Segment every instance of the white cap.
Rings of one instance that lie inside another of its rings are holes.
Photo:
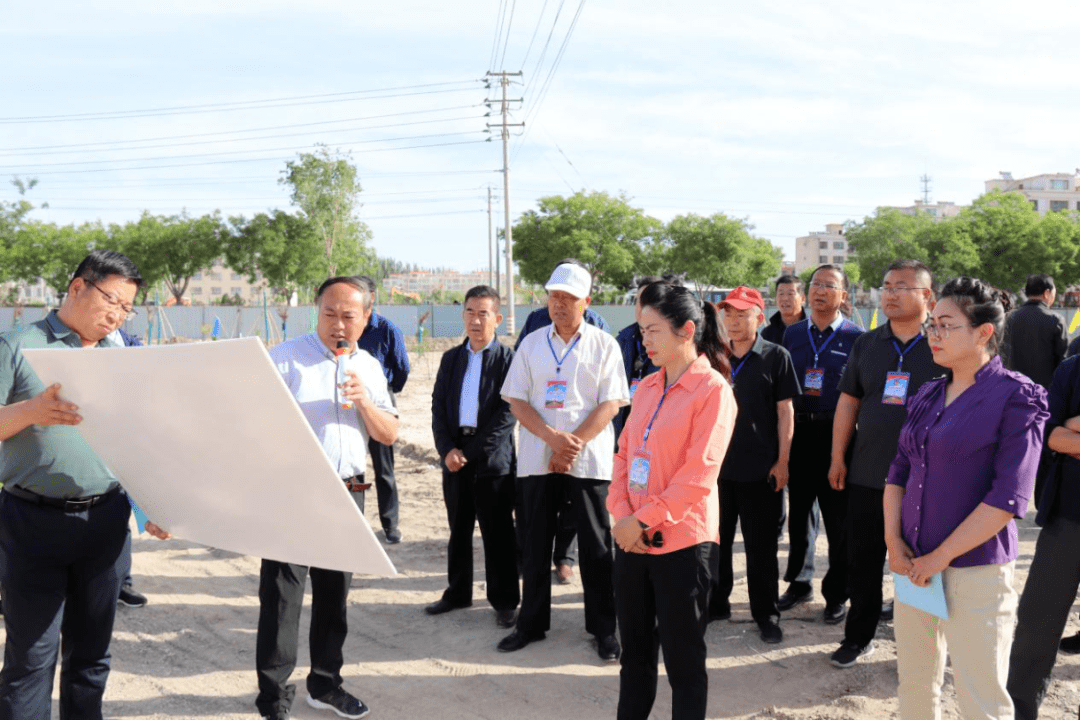
[[[574,264],[566,263],[557,266],[545,286],[546,291],[563,291],[579,299],[589,297],[592,283],[589,271],[582,267]]]

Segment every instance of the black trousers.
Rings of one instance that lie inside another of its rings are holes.
[[[661,647],[672,693],[672,717],[681,720],[705,719],[708,691],[706,635],[708,598],[719,551],[714,543],[704,543],[676,551],[657,555],[628,553],[617,548],[614,567],[619,628],[622,641],[619,701],[617,715],[619,720],[646,720],[650,715],[656,696],[658,677],[658,653]],[[775,542],[775,525],[771,524],[773,536]]]
[[[394,451],[392,446],[380,443],[370,438],[368,447],[371,460],[379,511],[379,515],[383,531],[397,529],[399,524],[399,498],[395,475]]]
[[[576,565],[577,549],[575,521],[568,488],[564,495],[558,512],[556,533],[551,561],[554,566],[564,564],[572,566]],[[515,507],[517,548],[519,565],[523,567],[523,559],[521,555],[521,550],[525,544],[525,523],[522,509],[524,500],[520,483],[516,483],[516,503]]]
[[[887,552],[884,536],[883,489],[865,487],[847,482],[848,506],[846,520],[848,544],[847,579],[851,602],[845,625],[845,640],[863,647],[874,639],[880,618],[883,596],[882,588],[883,568]]]
[[[450,530],[448,549],[448,587],[443,595],[444,600],[456,605],[471,604],[473,591],[473,528],[479,523],[484,550],[487,599],[495,610],[513,610],[520,601],[516,556],[516,541],[512,514],[515,500],[514,476],[478,477],[468,463],[458,472],[454,474],[443,468],[443,493]]]
[[[525,540],[523,550],[523,591],[517,626],[525,635],[536,636],[550,629],[551,601],[550,567],[558,514],[564,492],[569,491],[580,550],[581,579],[583,587],[586,631],[599,637],[614,634],[616,626],[613,581],[613,546],[606,503],[608,484],[607,480],[583,479],[563,474],[554,473],[546,475],[522,477],[518,479],[522,494],[522,517],[525,521]]]
[[[1035,552],[1018,608],[1018,620],[1011,652],[1007,688],[1013,700],[1016,720],[1032,720],[1037,717],[1039,707],[1049,687],[1051,672],[1055,663],[1059,643],[1080,583],[1080,555],[1076,552],[1080,544],[1080,523],[1055,516],[1051,517],[1038,536]]]
[[[259,592],[260,606],[256,645],[256,667],[259,691],[256,702],[260,714],[266,716],[289,713],[297,687],[287,683],[297,663],[299,624],[307,575],[311,576],[312,594],[309,646],[311,668],[305,684],[310,695],[319,698],[342,685],[343,647],[347,634],[346,604],[352,576],[348,573],[263,559],[261,567]],[[364,510],[364,493],[352,493],[362,514]]]
[[[3,491],[0,495],[0,549],[4,558],[1,580],[6,631],[3,668],[0,672],[0,717],[4,720],[50,720],[51,698],[58,653],[61,657],[59,717],[63,720],[101,720],[102,699],[110,669],[110,644],[123,570],[121,555],[131,510],[123,491],[82,512],[67,513],[60,509],[32,504]]]
[[[737,524],[741,526],[747,565],[747,578],[752,618],[760,625],[780,616],[777,606],[779,577],[778,546],[776,530],[776,518],[782,503],[782,494],[773,490],[764,478],[757,482],[741,482],[726,480],[720,481],[720,503],[721,515],[718,563],[710,605],[714,611],[730,609],[729,599],[733,586],[733,547]]]
[[[846,490],[836,491],[829,486],[828,471],[831,460],[832,418],[796,423],[791,453],[789,491],[789,536],[790,548],[787,569],[784,579],[790,583],[800,581],[808,546],[807,529],[814,502],[818,502],[829,545],[828,552],[829,568],[822,582],[822,593],[827,603],[836,604],[845,602],[848,597],[846,574],[847,560],[845,527],[847,508]]]

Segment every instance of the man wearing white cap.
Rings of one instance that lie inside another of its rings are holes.
[[[521,343],[500,392],[521,424],[518,458],[518,476],[522,506],[519,520],[525,523],[523,555],[523,594],[516,629],[499,643],[498,650],[511,653],[545,637],[550,626],[551,588],[549,573],[558,510],[565,492],[569,492],[578,538],[587,632],[596,637],[599,657],[608,662],[619,658],[620,648],[615,636],[612,539],[606,504],[608,485],[612,476],[614,435],[610,420],[630,399],[619,346],[612,336],[582,321],[590,301],[591,279],[588,269],[572,264],[560,264],[545,286],[552,325],[529,334]]]

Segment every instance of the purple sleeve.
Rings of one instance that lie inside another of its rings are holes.
[[[999,439],[991,472],[991,488],[981,501],[986,504],[1011,513],[1017,517],[1024,517],[1029,499],[1032,495],[1043,442],[1044,425],[1048,417],[1046,391],[1041,386],[1029,381],[1018,388],[1006,402],[999,427]]]

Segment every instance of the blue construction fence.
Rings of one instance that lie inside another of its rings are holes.
[[[150,343],[165,342],[175,337],[195,340],[208,339],[214,334],[215,320],[218,327],[217,336],[222,339],[255,336],[274,342],[315,331],[317,319],[315,306],[288,307],[287,317],[282,318],[278,308],[218,306],[140,307],[136,316],[127,320],[124,329]],[[463,336],[462,305],[379,305],[376,311],[397,325],[409,339],[453,337]],[[0,330],[40,320],[48,310],[40,307],[23,307],[17,319],[15,307],[0,307]],[[593,305],[592,309],[602,315],[614,332],[634,322],[633,307],[624,305]],[[855,322],[866,328],[871,326],[876,309],[872,307],[856,308]],[[1080,327],[1079,310],[1072,308],[1053,308],[1071,327],[1074,322]],[[519,331],[529,313],[541,306],[519,305],[516,309],[516,327]],[[506,334],[506,320],[498,328],[499,335]],[[776,309],[771,307],[766,309],[769,315]],[[879,323],[885,320],[879,310]]]

